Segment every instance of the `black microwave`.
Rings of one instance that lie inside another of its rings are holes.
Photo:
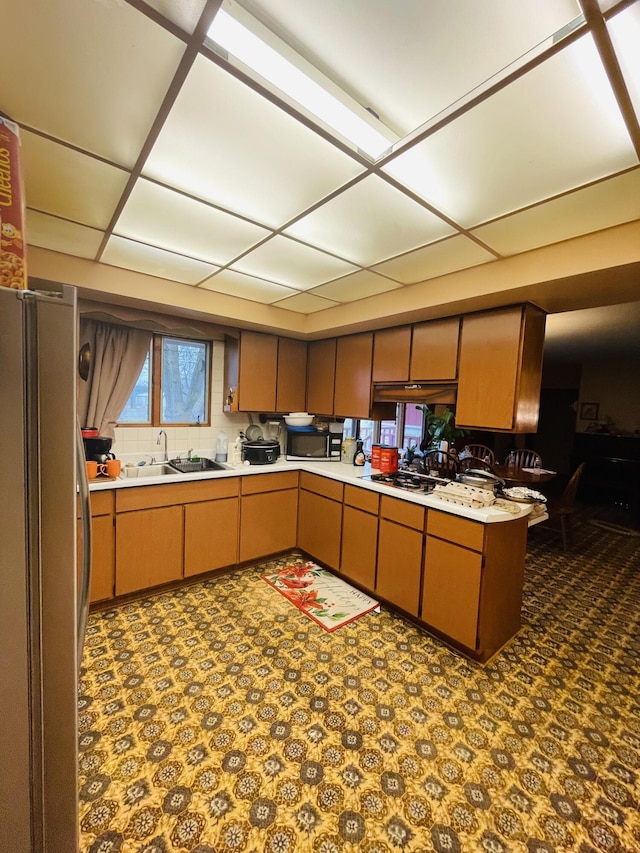
[[[297,431],[288,429],[286,441],[286,459],[291,460],[330,460],[339,461],[341,454],[342,433],[338,433],[318,429]]]

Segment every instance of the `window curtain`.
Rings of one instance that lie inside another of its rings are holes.
[[[113,438],[118,419],[132,391],[141,370],[152,339],[152,333],[144,330],[103,323],[92,320],[80,319],[80,347],[87,342],[91,348],[91,360],[87,382],[78,382],[78,412],[82,426],[97,427],[100,435]]]

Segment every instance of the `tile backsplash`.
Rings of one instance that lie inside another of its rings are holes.
[[[167,449],[170,458],[178,453],[184,453],[190,449],[196,450],[201,454],[211,455],[215,452],[216,438],[220,431],[226,432],[230,448],[240,429],[245,431],[250,421],[247,413],[229,414],[223,412],[224,346],[222,342],[215,341],[212,362],[211,426],[165,427],[167,435]],[[125,457],[133,462],[137,456],[148,461],[148,456],[152,455],[156,458],[162,454],[163,446],[156,444],[160,427],[117,427],[115,431],[115,438],[112,449],[118,459]],[[257,413],[253,418],[254,422],[258,423]]]

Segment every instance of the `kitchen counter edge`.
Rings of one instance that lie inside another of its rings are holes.
[[[532,509],[532,504],[517,504],[520,510],[519,514],[513,514],[491,507],[475,509],[450,503],[428,494],[417,494],[365,479],[370,473],[370,466],[358,467],[347,466],[341,462],[292,462],[280,461],[267,465],[252,465],[228,466],[225,470],[202,473],[164,475],[155,477],[129,478],[122,477],[102,482],[91,482],[89,487],[91,492],[122,488],[141,487],[164,484],[266,474],[279,471],[305,471],[396,498],[448,513],[484,523],[495,523],[516,520],[529,515]]]

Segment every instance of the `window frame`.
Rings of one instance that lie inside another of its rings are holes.
[[[153,333],[149,349],[150,355],[150,375],[149,390],[151,395],[150,422],[117,422],[117,428],[165,428],[199,426],[211,426],[213,371],[213,353],[214,341],[190,338],[179,335]],[[206,417],[204,421],[194,422],[162,422],[161,417],[162,395],[162,370],[163,360],[162,356],[163,342],[166,338],[191,343],[204,344],[206,348],[205,364],[206,368],[205,389],[207,393]]]

